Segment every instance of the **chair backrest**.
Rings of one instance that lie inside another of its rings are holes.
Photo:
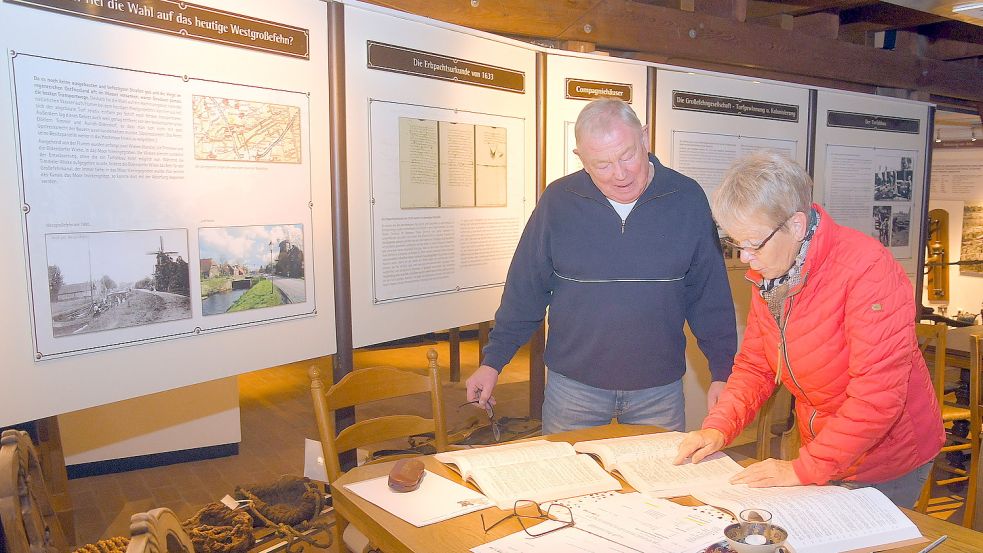
[[[979,473],[981,469],[981,462],[978,457],[982,454],[981,447],[983,428],[983,398],[981,398],[981,381],[983,381],[983,334],[970,334],[969,339],[970,369],[969,394],[970,426],[969,426],[971,450],[971,465],[969,469],[969,481],[966,497],[963,526],[974,528],[980,528],[983,523],[983,517],[976,514],[977,509]]]
[[[428,366],[425,370],[407,369],[385,366],[356,369],[325,390],[320,367],[314,364],[310,370],[312,399],[329,483],[341,476],[342,472],[339,461],[339,453],[392,439],[428,433],[434,433],[434,443],[437,451],[447,451],[447,442],[441,379],[437,362],[437,353],[433,348],[427,352]],[[335,411],[375,401],[406,396],[426,392],[430,394],[432,416],[428,418],[411,414],[389,415],[361,420],[339,432],[336,431]]]
[[[947,324],[939,322],[934,324],[916,323],[916,334],[919,344],[919,348],[927,363],[931,372],[938,402],[942,406],[945,393],[946,364],[946,350]],[[934,351],[929,351],[930,347]]]
[[[169,508],[157,508],[145,513],[139,513],[131,516],[130,531],[131,538],[126,553],[195,553],[194,545],[175,514]]]
[[[51,502],[50,496],[46,488],[38,456],[29,436],[24,432],[16,430],[5,430],[0,437],[0,526],[8,553],[54,553],[66,550],[67,544]]]

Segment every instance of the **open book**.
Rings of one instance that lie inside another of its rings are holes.
[[[442,463],[454,465],[464,480],[470,480],[501,509],[512,509],[517,500],[547,501],[611,490],[620,490],[622,486],[617,480],[603,470],[594,459],[587,455],[579,455],[569,443],[537,440],[526,442],[440,453],[434,457]]]
[[[757,508],[769,511],[772,515],[772,522],[789,532],[787,544],[794,553],[858,552],[879,551],[926,541],[911,520],[876,488],[849,489],[837,486],[804,486],[761,488],[749,488],[744,485],[730,485],[696,492],[692,496],[705,503],[725,509],[736,515],[744,509]]]
[[[718,452],[695,464],[688,462],[678,466],[673,464],[679,445],[686,434],[679,432],[659,433],[580,442],[573,445],[576,451],[596,455],[601,461],[605,469],[610,472],[617,471],[635,490],[657,497],[672,497],[691,494],[698,489],[726,485],[731,476],[743,470],[741,466],[725,454]]]

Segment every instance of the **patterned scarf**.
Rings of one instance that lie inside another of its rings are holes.
[[[781,325],[781,315],[784,302],[788,295],[789,291],[801,283],[802,277],[802,270],[811,240],[819,223],[819,214],[814,208],[810,210],[807,231],[792,266],[786,274],[773,279],[764,279],[757,285],[761,296],[766,302],[770,311],[775,318],[777,323]]]

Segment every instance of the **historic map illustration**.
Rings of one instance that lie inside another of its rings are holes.
[[[269,162],[276,163],[301,163],[301,138],[300,107],[198,95],[193,95],[192,100],[195,158],[196,160]]]

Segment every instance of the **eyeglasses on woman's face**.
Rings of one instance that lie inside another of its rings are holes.
[[[785,225],[791,218],[789,215],[785,220],[772,230],[770,234],[758,243],[749,245],[741,245],[729,238],[722,238],[721,241],[730,246],[739,252],[751,255],[757,255],[765,246]]]

